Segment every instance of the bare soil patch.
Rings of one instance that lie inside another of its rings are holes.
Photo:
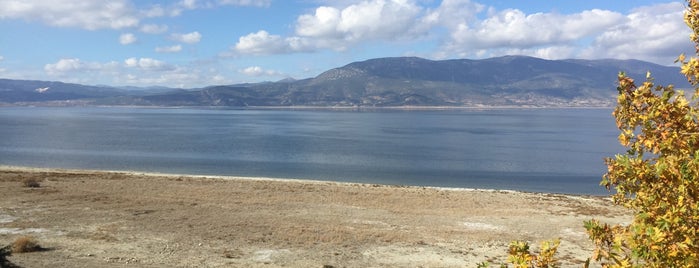
[[[544,239],[559,238],[563,241],[559,253],[565,267],[578,266],[590,255],[592,247],[582,226],[584,220],[595,218],[612,223],[629,221],[629,214],[605,198],[501,191],[447,189],[271,179],[140,174],[136,173],[0,167],[0,245],[8,245],[21,236],[31,236],[47,250],[12,255],[7,259],[23,267],[223,267],[474,267],[476,263],[505,256],[509,241],[518,239],[531,241],[535,244]],[[25,187],[23,182],[29,180],[41,182],[39,187]]]

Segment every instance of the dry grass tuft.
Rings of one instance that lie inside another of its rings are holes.
[[[11,244],[11,252],[14,253],[23,253],[41,251],[42,247],[38,244],[34,238],[30,236],[22,236],[18,238]]]
[[[24,187],[33,188],[37,188],[41,187],[40,183],[37,179],[33,178],[27,178],[22,181]]]

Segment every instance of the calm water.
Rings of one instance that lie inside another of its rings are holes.
[[[0,108],[0,164],[7,165],[142,171],[149,172],[294,178],[373,183],[505,189],[544,192],[591,194],[607,194],[598,184],[605,169],[603,158],[622,151],[616,140],[617,132],[609,109],[529,109],[430,111],[384,111],[372,112],[340,111],[238,110],[125,108],[23,108]]]

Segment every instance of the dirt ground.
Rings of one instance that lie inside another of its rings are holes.
[[[584,220],[595,218],[611,223],[630,221],[629,214],[603,198],[503,191],[428,188],[258,178],[210,177],[111,172],[0,167],[0,246],[8,245],[20,236],[31,235],[46,251],[14,254],[7,259],[20,267],[474,267],[477,263],[494,259],[505,260],[508,242],[514,240],[532,241],[536,250],[540,240],[560,238],[559,256],[563,267],[578,267],[590,256],[592,247],[582,226]],[[23,181],[35,178],[41,185],[37,188],[25,187]]]

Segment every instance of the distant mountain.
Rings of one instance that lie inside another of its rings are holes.
[[[176,89],[164,87],[114,87],[103,85],[94,86],[52,81],[18,80],[4,79],[0,79],[0,104],[31,105],[89,105],[98,104],[101,102],[111,102],[116,99],[130,99],[131,96],[148,96],[156,94],[163,94],[175,91]]]
[[[83,85],[58,82],[20,80],[0,79],[0,102],[10,103],[33,102],[62,101],[69,100],[92,99],[123,95],[124,91],[114,88],[102,86],[87,86]]]
[[[39,103],[50,101],[82,100],[85,104],[118,105],[197,106],[232,106],[239,107],[262,106],[337,106],[360,107],[417,106],[613,106],[616,94],[616,76],[620,70],[639,80],[645,79],[646,72],[650,71],[659,84],[672,84],[680,88],[689,88],[687,81],[679,72],[679,68],[664,66],[636,60],[550,60],[521,56],[505,56],[480,60],[461,59],[436,61],[413,57],[380,58],[353,63],[321,73],[317,77],[300,80],[286,79],[276,82],[215,86],[192,90],[180,90],[161,88],[150,91],[126,90],[117,88],[88,86],[55,82],[27,81],[0,79],[0,103]],[[49,88],[40,93],[42,88]]]

